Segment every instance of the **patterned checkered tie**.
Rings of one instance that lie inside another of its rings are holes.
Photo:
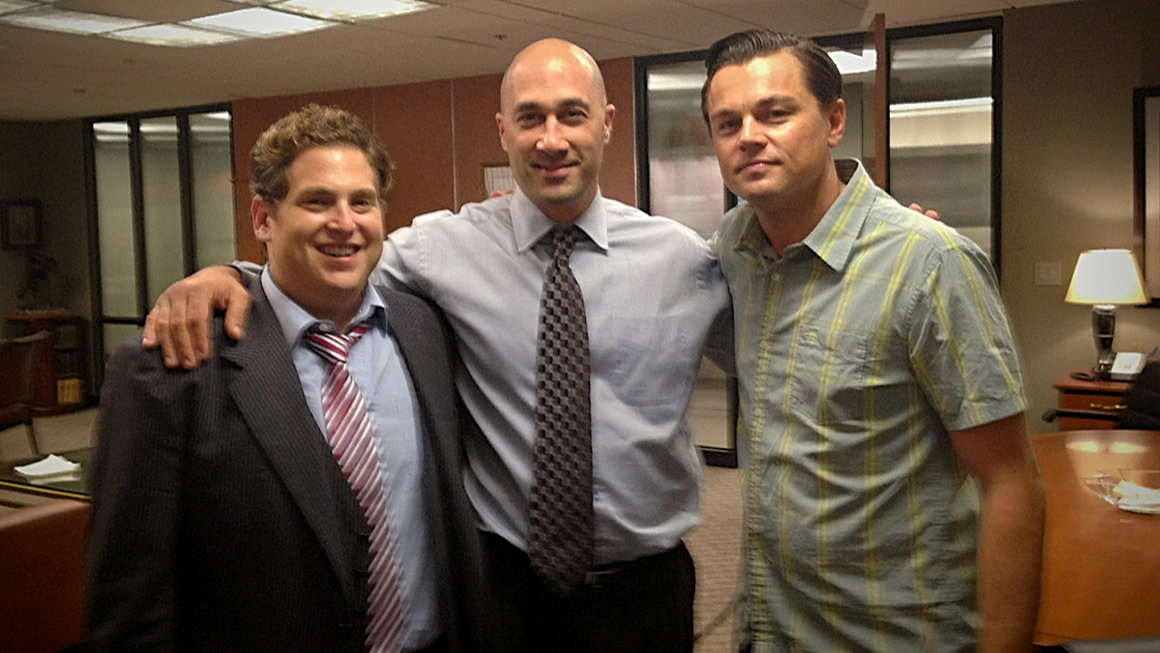
[[[569,266],[575,228],[557,229],[553,235],[554,255],[548,268],[542,290],[537,356],[537,385],[535,419],[537,434],[533,455],[533,484],[529,510],[528,551],[532,570],[558,595],[567,595],[577,587],[593,563],[594,536],[589,355],[585,310],[581,290]]]
[[[400,650],[404,619],[395,554],[395,545],[387,523],[387,503],[377,449],[363,394],[348,372],[347,358],[350,349],[369,329],[365,321],[346,334],[311,332],[306,335],[307,343],[329,363],[322,389],[322,401],[330,446],[367,519],[370,528],[368,617],[366,651],[394,653]]]

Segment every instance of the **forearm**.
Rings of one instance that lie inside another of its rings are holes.
[[[1042,489],[1037,472],[1033,466],[1024,473],[993,483],[985,492],[978,548],[978,601],[982,620],[977,649],[978,653],[994,653],[1012,651],[1024,652],[1029,650],[1036,620],[1040,588],[1041,558],[1045,509]]]

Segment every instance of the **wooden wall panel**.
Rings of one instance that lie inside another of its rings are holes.
[[[482,166],[506,164],[507,157],[501,146],[494,117],[499,107],[499,90],[502,74],[400,85],[242,100],[233,103],[236,172],[235,199],[239,258],[262,261],[261,247],[253,237],[250,215],[248,155],[258,135],[277,119],[308,102],[341,106],[369,122],[397,164],[395,185],[388,196],[387,232],[410,223],[415,215],[443,208],[458,210],[464,204],[485,199]],[[600,184],[604,196],[636,205],[633,63],[629,58],[600,62],[609,101],[618,108],[611,141],[605,150]]]
[[[604,196],[636,207],[637,189],[634,105],[634,77],[633,62],[631,58],[598,62],[605,81],[607,98],[616,108],[611,141],[605,148],[600,183],[601,191]]]
[[[508,157],[501,147],[495,115],[499,110],[499,90],[502,74],[452,79],[453,105],[455,126],[454,153],[456,168],[456,208],[468,203],[487,199],[482,171],[484,165],[505,165]]]
[[[452,82],[444,80],[435,82],[379,87],[373,90],[374,115],[373,128],[386,147],[396,165],[394,184],[387,197],[386,233],[410,224],[414,216],[440,209],[450,209],[455,205],[454,188],[454,167],[451,98]]]

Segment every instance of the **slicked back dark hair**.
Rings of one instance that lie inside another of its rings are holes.
[[[833,61],[823,49],[811,40],[793,34],[766,30],[749,30],[732,34],[717,41],[710,48],[705,60],[707,78],[702,88],[701,107],[704,119],[708,125],[707,99],[710,85],[716,73],[723,67],[743,64],[755,58],[768,56],[784,51],[791,53],[802,65],[806,84],[822,109],[826,110],[842,95],[842,77]]]

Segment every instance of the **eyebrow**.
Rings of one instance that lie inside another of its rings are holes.
[[[793,96],[785,95],[771,95],[760,98],[754,105],[759,110],[767,109],[771,106],[779,104],[787,104],[793,107],[798,107],[798,102]],[[712,120],[724,116],[730,116],[738,114],[742,112],[731,108],[721,108],[709,114],[709,119]]]
[[[556,103],[556,106],[565,108],[576,107],[589,109],[589,103],[582,98],[566,98]],[[521,102],[516,104],[512,110],[516,113],[520,113],[528,111],[540,110],[544,106],[541,102]]]

